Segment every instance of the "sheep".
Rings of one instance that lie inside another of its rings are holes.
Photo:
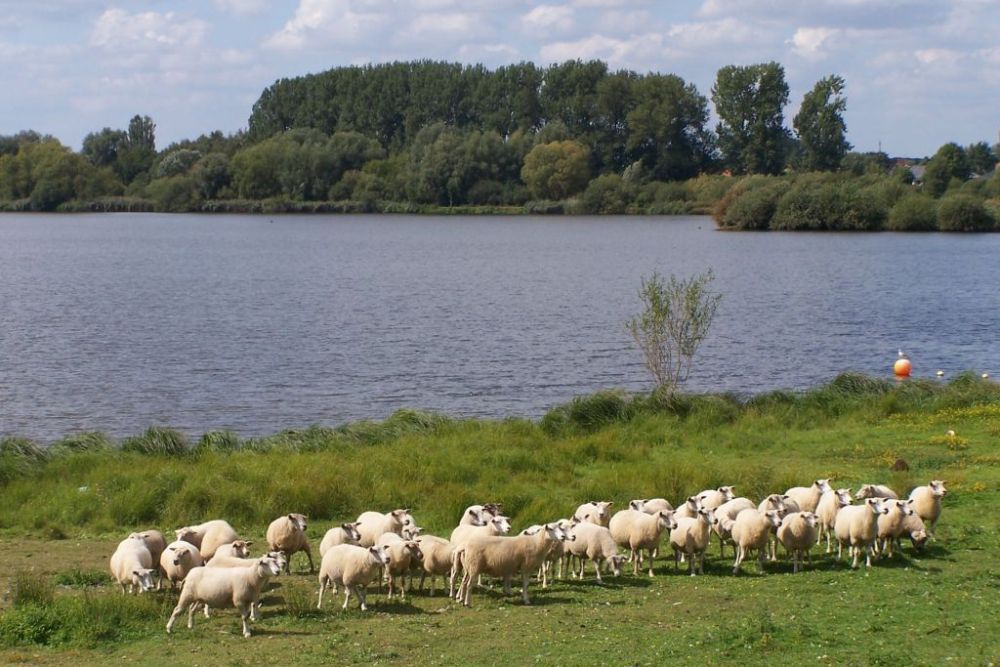
[[[214,568],[221,568],[244,567],[250,565],[258,559],[245,556],[221,554],[217,552],[215,556],[205,564],[205,567]],[[279,551],[270,551],[265,555],[279,562],[285,572],[286,571],[287,561],[285,554]]]
[[[777,538],[792,556],[793,562],[793,573],[798,573],[803,555],[811,563],[810,550],[817,542],[818,528],[818,516],[812,512],[794,512],[785,515],[777,529]]]
[[[383,547],[365,547],[346,544],[332,546],[322,557],[319,574],[319,596],[317,608],[321,610],[324,590],[330,585],[345,587],[345,600],[342,608],[346,611],[352,591],[358,599],[361,611],[367,611],[365,586],[385,568],[391,564],[391,558]]]
[[[411,570],[411,564],[419,563],[424,559],[418,543],[412,540],[407,540],[394,533],[384,533],[378,540],[375,546],[383,548],[389,557],[391,563],[385,566],[388,583],[388,600],[392,599],[398,577],[403,577]],[[401,585],[398,589],[401,599],[405,600],[405,586]]]
[[[249,548],[253,542],[244,540],[234,540],[233,542],[221,545],[216,549],[212,559],[223,557],[230,558],[248,558],[250,554]]]
[[[504,516],[495,516],[483,526],[465,525],[459,525],[451,532],[450,541],[457,552],[468,540],[477,535],[487,535],[496,536],[508,534],[511,526],[509,518]],[[455,581],[462,568],[461,560],[454,558],[449,583],[450,590],[455,591]]]
[[[171,590],[175,588],[176,583],[183,581],[189,571],[195,567],[203,566],[204,562],[197,548],[187,542],[178,540],[168,545],[162,553],[159,560],[160,570],[169,583]]]
[[[609,564],[615,577],[620,576],[623,557],[617,553],[617,545],[608,528],[586,522],[582,522],[573,527],[574,540],[563,543],[566,553],[580,557],[580,570],[578,575],[574,571],[574,576],[582,579],[585,571],[585,564],[588,559],[594,562],[596,576],[598,583],[602,583],[601,569],[605,563]]]
[[[431,582],[430,595],[434,596],[434,581],[436,576],[447,578],[451,571],[454,552],[454,546],[450,541],[443,538],[431,535],[419,535],[415,540],[424,556],[421,562],[422,572],[418,589],[422,592],[426,576],[430,574]],[[454,590],[449,590],[449,597],[454,596]]]
[[[286,572],[290,572],[290,562],[293,555],[299,552],[305,552],[309,563],[309,572],[314,573],[314,566],[310,546],[306,532],[307,526],[307,516],[297,513],[291,513],[276,519],[269,524],[266,534],[269,550],[274,551],[282,551],[286,556]]]
[[[690,575],[695,577],[695,570],[703,575],[704,553],[709,543],[711,532],[711,527],[719,520],[714,517],[714,510],[699,508],[697,518],[682,518],[676,520],[676,527],[670,532],[670,541],[675,557],[675,568],[679,567],[681,553],[685,554],[688,561]],[[698,559],[697,567],[693,560]]]
[[[630,501],[629,508],[649,514],[655,514],[660,511],[666,510],[670,511],[674,511],[673,505],[663,498],[655,498],[651,499],[638,499]]]
[[[407,524],[402,527],[400,535],[404,540],[413,540],[421,534],[423,533],[423,528],[419,527],[414,524]]]
[[[664,530],[674,530],[678,524],[673,512],[666,510],[650,515],[630,509],[617,512],[612,518],[608,527],[614,540],[618,545],[629,548],[633,567],[633,574],[637,576],[641,561],[643,548],[650,552],[648,576],[653,577],[654,562]]]
[[[397,509],[384,514],[371,511],[363,512],[356,520],[358,530],[361,536],[358,541],[361,546],[368,547],[373,546],[381,535],[388,532],[400,534],[404,525],[415,523],[409,509]]]
[[[914,488],[909,495],[909,499],[914,501],[912,506],[914,511],[928,526],[927,532],[931,539],[935,539],[934,531],[941,512],[941,500],[947,493],[944,480],[933,480],[927,485]]]
[[[235,530],[225,521],[220,519],[181,528],[176,531],[176,538],[190,543],[199,548],[202,557],[206,562],[211,559],[219,545],[231,543],[240,538]]]
[[[473,505],[466,508],[458,525],[469,525],[482,526],[493,517],[501,515],[501,506],[496,503],[489,503],[482,505]]]
[[[911,515],[904,517],[903,526],[903,534],[907,534],[915,551],[918,553],[922,551],[928,539],[928,536],[922,520],[915,512]]]
[[[701,500],[696,496],[690,496],[684,501],[686,502],[680,504],[674,512],[674,518],[678,519],[683,518],[694,518],[698,515],[698,511],[701,507]]]
[[[504,592],[509,595],[511,578],[518,573],[522,578],[522,598],[525,605],[530,604],[528,589],[530,577],[538,569],[553,543],[565,540],[566,535],[557,523],[550,523],[534,535],[521,535],[513,537],[495,536],[482,534],[471,537],[456,553],[456,558],[461,560],[464,573],[458,596],[466,607],[470,606],[472,581],[482,573],[504,578]]]
[[[877,534],[876,549],[880,558],[887,554],[890,558],[894,555],[893,548],[905,530],[904,524],[906,517],[914,515],[913,500],[884,499],[882,504],[889,509],[888,513],[879,516],[877,524]]]
[[[614,503],[611,501],[590,501],[579,506],[573,514],[573,518],[581,522],[588,522],[607,527],[610,517],[610,513],[609,509]]]
[[[817,506],[821,498],[822,494],[832,490],[828,479],[817,479],[808,487],[795,487],[788,489],[785,493],[786,506],[789,498],[798,504],[799,509],[789,511],[800,511],[815,512]]]
[[[556,521],[566,535],[566,540],[553,544],[537,573],[537,577],[543,588],[547,588],[549,584],[550,573],[554,564],[558,563],[558,568],[554,578],[562,579],[566,563],[570,558],[564,547],[564,542],[575,540],[574,528],[582,523],[589,523],[593,525],[599,525],[588,521],[582,522],[575,517],[571,519],[560,519]],[[544,524],[537,524],[528,527],[521,531],[519,535],[532,535],[544,529]]]
[[[358,545],[361,537],[357,527],[357,522],[349,522],[333,527],[326,532],[320,544],[319,548],[320,558],[333,546],[340,544],[351,544]]]
[[[143,539],[136,534],[132,534],[120,542],[110,559],[109,564],[111,575],[121,587],[123,594],[135,592],[142,593],[153,589],[152,577],[155,572],[151,555]]]
[[[817,544],[825,536],[827,545],[826,553],[831,553],[832,549],[831,535],[834,527],[836,516],[840,509],[850,505],[852,501],[851,493],[849,487],[825,492],[822,496],[815,512],[818,519]]]
[[[179,600],[166,625],[167,634],[171,633],[176,618],[184,608],[188,607],[188,628],[193,628],[193,616],[198,604],[204,604],[208,607],[222,607],[232,605],[240,611],[243,636],[248,639],[251,635],[248,621],[259,599],[262,587],[268,578],[280,574],[282,565],[276,560],[268,556],[263,556],[247,567],[231,568],[218,568],[198,567],[191,570],[184,581]]]
[[[786,513],[801,511],[801,509],[795,500],[784,494],[770,494],[762,500],[758,507],[758,511],[763,512],[773,510],[778,511],[780,516],[784,516]],[[777,561],[777,539],[770,540],[770,560]]]
[[[736,554],[733,569],[733,574],[739,574],[742,563],[750,550],[757,549],[760,572],[764,572],[764,563],[766,559],[767,547],[771,533],[780,523],[781,519],[777,510],[769,510],[762,512],[756,509],[745,509],[738,514],[730,529],[732,539],[736,547]],[[695,534],[696,539],[698,534],[694,529],[705,531],[703,520],[691,527],[690,531]]]
[[[720,521],[713,526],[713,530],[719,538],[720,550],[720,557],[724,557],[724,547],[727,542],[732,542],[730,533],[732,525],[739,513],[745,509],[753,509],[757,507],[752,501],[744,497],[739,497],[731,499],[715,508],[715,515]],[[734,546],[734,556],[735,554],[735,544]]]
[[[898,494],[889,487],[884,485],[872,484],[863,484],[856,493],[856,498],[860,500],[870,498],[874,498],[899,499]]]
[[[135,535],[142,539],[150,553],[154,569],[159,564],[161,556],[166,547],[166,541],[162,532],[153,529],[143,531],[130,534],[130,536]],[[160,590],[162,586],[162,579],[158,570],[157,590]]]
[[[879,515],[888,513],[888,508],[883,507],[881,498],[867,498],[863,505],[853,505],[842,508],[836,517],[834,530],[838,545],[837,560],[841,558],[843,546],[849,545],[852,559],[851,569],[857,569],[860,555],[864,550],[866,559],[865,564],[867,569],[871,567],[871,548],[877,536],[877,523]]]
[[[723,504],[735,498],[732,486],[721,486],[716,489],[707,489],[696,495],[701,502],[702,507],[709,509],[714,509]]]

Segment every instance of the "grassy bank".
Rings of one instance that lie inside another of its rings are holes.
[[[155,662],[250,664],[295,655],[304,663],[326,662],[552,664],[653,664],[680,655],[697,664],[726,661],[754,664],[938,664],[950,657],[962,664],[984,664],[999,657],[994,637],[1000,628],[996,604],[1000,454],[1000,386],[968,374],[946,384],[918,381],[897,384],[849,374],[804,394],[779,392],[741,401],[729,396],[685,396],[668,405],[606,392],[554,409],[538,422],[457,420],[405,410],[382,422],[318,428],[248,440],[218,432],[192,442],[170,430],[153,430],[118,444],[93,433],[47,445],[7,439],[0,450],[0,542],[7,566],[1,575],[0,658],[8,661],[97,663],[121,659]],[[728,483],[752,498],[819,477],[834,477],[837,487],[878,480],[902,491],[936,478],[948,480],[949,491],[936,542],[921,556],[908,549],[895,563],[879,563],[866,576],[822,556],[805,573],[793,576],[785,562],[771,569],[779,574],[734,576],[714,545],[703,578],[690,578],[662,564],[655,579],[626,577],[606,586],[567,581],[533,594],[535,604],[527,608],[495,591],[474,595],[471,611],[422,594],[405,603],[378,603],[371,614],[314,609],[316,582],[296,560],[296,574],[281,578],[249,643],[240,638],[233,613],[222,613],[168,639],[162,628],[174,597],[164,592],[136,602],[116,595],[101,574],[117,539],[134,527],[171,528],[212,517],[225,517],[242,533],[261,542],[267,522],[286,511],[308,513],[314,546],[328,526],[368,509],[407,506],[431,532],[448,534],[465,505],[490,500],[503,501],[517,528],[568,513],[583,499],[613,499],[620,508],[631,498],[659,495],[675,500],[702,489]],[[889,470],[902,457],[910,469]]]

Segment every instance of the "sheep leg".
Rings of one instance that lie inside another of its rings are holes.
[[[733,575],[739,574],[741,564],[745,556],[745,549],[741,544],[735,546],[735,551],[736,553],[733,568]]]
[[[764,568],[766,560],[765,555],[763,550],[758,549],[758,556],[759,572],[764,573]]]
[[[528,588],[530,576],[528,572],[526,571],[522,573],[522,597],[524,605],[530,605],[530,602],[528,594]]]
[[[248,619],[252,612],[252,604],[248,605],[244,603],[240,605],[240,610],[242,629],[243,636],[248,639],[251,635]]]
[[[652,578],[655,576],[653,571],[654,563],[653,552],[654,551],[650,550],[649,565],[648,576]]]
[[[345,600],[342,606],[342,610],[347,610],[351,592],[351,587],[346,585],[345,586]]]
[[[687,558],[689,574],[691,576],[695,576],[695,567],[696,565],[694,560],[695,556],[693,552],[689,553],[685,552]]]
[[[594,559],[594,567],[597,581],[599,584],[603,584],[603,580],[601,575],[602,563],[601,559]]]
[[[193,629],[193,620],[195,612],[199,604],[195,601],[190,604],[188,610],[188,623],[187,625],[189,629]]]
[[[361,611],[367,611],[366,600],[366,586],[362,585],[357,585],[355,588],[355,595],[359,598],[360,602],[360,607]]]
[[[169,635],[171,632],[177,616],[181,613],[185,605],[185,601],[182,599],[174,609],[167,623],[166,627],[166,631]]]
[[[322,609],[322,601],[324,592],[326,587],[326,583],[325,579],[320,579],[320,586],[318,596],[318,600],[317,609]]]
[[[311,555],[311,551],[307,548],[305,552],[307,556],[309,564],[309,573],[312,574],[314,573],[314,563]]]
[[[466,568],[462,581],[458,596],[462,601],[464,606],[468,607],[470,605],[472,582],[472,573]]]

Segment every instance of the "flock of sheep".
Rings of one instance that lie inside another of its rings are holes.
[[[650,578],[665,534],[677,568],[685,560],[691,576],[701,573],[712,535],[717,535],[722,557],[728,543],[734,550],[733,574],[739,573],[744,560],[755,551],[762,572],[766,559],[776,560],[779,541],[792,559],[794,573],[810,558],[810,550],[825,538],[827,554],[836,540],[838,561],[847,546],[855,569],[863,555],[868,568],[873,556],[891,556],[905,535],[919,551],[930,537],[939,518],[946,483],[936,480],[914,489],[904,501],[887,486],[864,484],[854,496],[849,489],[832,489],[827,479],[817,479],[809,487],[796,487],[757,502],[734,495],[731,485],[708,490],[688,498],[676,508],[662,498],[632,500],[628,508],[610,515],[611,502],[591,501],[580,506],[571,518],[525,528],[518,536],[507,536],[512,524],[496,503],[468,507],[448,539],[422,533],[408,509],[362,513],[357,520],[330,528],[320,544],[318,607],[327,588],[345,589],[344,609],[353,593],[365,611],[367,584],[386,580],[389,600],[397,593],[405,599],[407,578],[420,574],[419,590],[430,575],[432,596],[435,576],[447,577],[450,596],[469,606],[472,591],[483,574],[503,580],[504,594],[510,594],[512,578],[521,576],[523,602],[529,605],[528,588],[530,577],[537,576],[543,587],[570,567],[573,577],[583,578],[588,560],[593,563],[598,583],[605,569],[618,576],[627,558],[635,575],[647,567]],[[169,634],[178,615],[187,609],[190,629],[196,609],[235,607],[240,611],[243,635],[250,637],[249,620],[257,620],[260,597],[267,579],[289,569],[289,558],[304,551],[314,572],[305,516],[293,513],[275,519],[267,529],[268,554],[250,559],[248,545],[224,519],[177,529],[177,540],[167,545],[159,530],[132,533],[119,544],[110,561],[111,573],[124,591],[147,591],[167,580],[172,589],[181,582],[180,598],[166,625]]]

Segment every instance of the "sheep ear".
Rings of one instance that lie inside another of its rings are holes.
[[[609,501],[607,504],[608,507],[615,505],[613,501]]]
[[[245,546],[249,547],[250,546],[254,543],[251,541],[245,541]]]

